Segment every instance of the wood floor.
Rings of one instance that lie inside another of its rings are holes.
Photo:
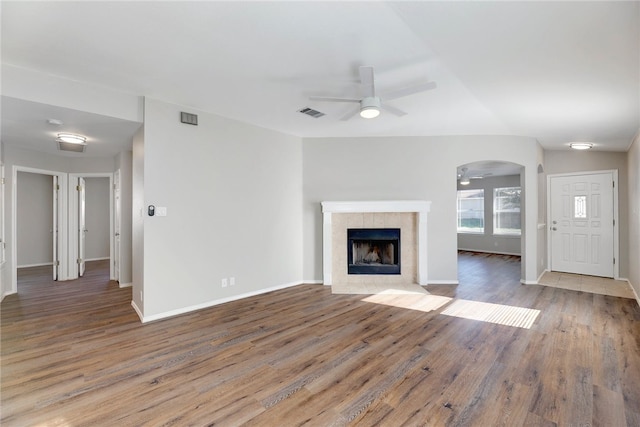
[[[336,295],[323,285],[303,285],[148,324],[141,324],[130,305],[131,291],[108,281],[108,266],[103,262],[91,263],[84,279],[71,282],[51,282],[46,268],[31,268],[19,273],[19,294],[7,296],[1,306],[1,426],[183,426],[187,425],[314,426],[347,425],[370,426],[640,426],[640,310],[635,300],[549,287],[521,285],[519,257],[467,254],[460,257],[460,285],[427,286],[436,303],[431,306],[396,304],[398,295],[371,300],[365,295]],[[512,314],[526,308],[537,314],[530,328],[462,317],[450,308],[456,304],[504,310]]]

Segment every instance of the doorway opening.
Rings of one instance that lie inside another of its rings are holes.
[[[478,263],[474,268],[473,254],[509,257],[509,263],[496,263],[500,266],[508,265],[511,269],[516,259],[521,272],[521,281],[524,277],[521,259],[524,254],[524,239],[525,221],[523,203],[525,195],[524,183],[524,167],[518,164],[501,161],[480,161],[461,165],[457,169],[457,227],[458,273],[459,281],[474,277],[481,280],[485,277],[493,276],[496,272],[486,270],[487,262]],[[475,271],[471,276],[467,275],[470,268]]]
[[[69,220],[70,227],[69,246],[69,265],[70,279],[83,277],[87,261],[109,260],[110,280],[120,280],[117,274],[119,262],[116,246],[119,242],[113,237],[116,233],[114,221],[119,215],[114,212],[114,206],[119,208],[119,204],[114,203],[114,199],[119,192],[114,191],[114,174],[108,173],[69,174]]]
[[[65,237],[67,229],[66,200],[66,174],[60,172],[14,166],[12,173],[13,190],[12,195],[12,215],[14,219],[11,229],[11,256],[13,268],[12,275],[12,290],[17,293],[17,273],[19,268],[39,266],[50,271],[52,280],[66,279],[67,271],[64,262],[67,245]]]

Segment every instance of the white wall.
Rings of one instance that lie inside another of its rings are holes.
[[[547,175],[554,174],[608,170],[618,170],[619,220],[619,273],[622,278],[628,278],[630,260],[629,255],[629,213],[628,194],[629,182],[627,166],[627,153],[617,152],[580,151],[574,150],[570,151],[545,151],[545,171]]]
[[[120,196],[121,202],[120,245],[120,285],[130,285],[132,282],[132,189],[132,151],[126,151],[121,153],[117,156],[116,163],[116,170],[120,170]]]
[[[508,176],[491,177],[475,180],[471,180],[469,184],[464,186],[458,184],[457,190],[478,189],[484,189],[484,204],[485,208],[484,227],[484,233],[480,234],[458,233],[457,237],[458,241],[458,249],[485,252],[520,255],[521,249],[521,240],[520,236],[493,235],[493,192],[495,188],[510,187],[520,187],[520,175]]]
[[[145,99],[144,162],[143,271],[144,319],[157,318],[275,287],[302,282],[301,208],[302,204],[302,146],[299,138],[163,102]],[[179,123],[180,110],[199,114],[198,127]],[[146,216],[146,205],[167,208],[167,217]],[[221,278],[235,277],[236,286],[221,288]],[[136,143],[134,139],[134,184],[138,180]],[[139,208],[134,205],[134,218]]]
[[[144,297],[144,212],[144,127],[141,127],[138,132],[134,135],[132,151],[132,208],[131,212],[132,230],[132,305],[138,312],[139,316],[143,317],[145,312]]]
[[[520,184],[525,190],[525,228],[522,233],[528,236],[523,261],[523,280],[534,283],[537,278],[536,258],[537,250],[537,175],[538,145],[534,139],[521,137],[479,136],[451,136],[447,137],[383,137],[361,138],[310,138],[304,140],[304,278],[309,281],[322,281],[322,220],[320,202],[334,200],[432,200],[431,211],[428,217],[428,271],[430,283],[446,282],[457,283],[456,167],[460,165],[476,161],[493,160],[516,163],[524,166],[524,176]]]
[[[85,180],[85,205],[86,225],[85,254],[85,260],[105,259],[110,257],[110,195],[109,178],[105,177],[87,177]]]
[[[629,265],[628,278],[637,295],[635,296],[640,296],[640,129],[630,149],[627,154],[628,179],[629,225],[628,231],[629,239]]]
[[[52,188],[53,180],[52,176],[42,174],[23,172],[18,172],[17,193],[17,261],[18,267],[24,267],[40,265],[51,265],[53,258],[53,192]]]

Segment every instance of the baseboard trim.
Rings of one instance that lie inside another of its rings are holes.
[[[132,306],[135,312],[136,312],[142,323],[144,323],[144,317],[141,310],[139,308],[136,304],[132,299],[131,303],[131,307]]]
[[[6,296],[18,293],[11,290],[8,291],[5,291],[2,295],[0,299],[0,303]]]
[[[195,311],[230,302],[258,295],[291,287],[307,283],[304,281],[298,281],[259,290],[231,296],[215,300],[178,309],[147,316],[141,316],[141,312],[133,305],[141,319],[142,323],[146,323],[171,317]]]
[[[545,273],[549,271],[549,270],[544,269],[542,272],[537,278],[535,281],[529,281],[522,279],[520,281],[521,284],[526,285],[536,285],[540,284],[540,281],[542,277]]]
[[[19,265],[18,264],[17,269],[24,268],[36,267],[47,266],[52,266],[53,264],[52,262],[49,262],[45,263],[39,263],[31,264]]]
[[[119,283],[119,287],[121,288],[125,288],[132,287],[133,283],[129,282],[131,283]]]
[[[520,256],[521,256],[521,253],[512,253],[508,252],[492,251],[486,250],[470,249],[458,248],[458,251],[474,252],[479,253],[485,253],[501,255]]]
[[[634,287],[631,283],[629,279],[623,279],[626,280],[630,287],[635,297],[636,301],[640,307],[640,298]]]
[[[324,281],[322,280],[305,280],[300,283],[302,284],[324,284]]]
[[[460,281],[456,280],[428,280],[426,286],[431,285],[458,285]]]

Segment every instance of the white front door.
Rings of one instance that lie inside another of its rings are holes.
[[[550,202],[551,270],[556,271],[607,277],[614,277],[614,215],[613,176],[612,172],[579,175],[561,176],[550,176]]]
[[[87,229],[86,228],[86,217],[85,210],[86,212],[85,201],[85,179],[80,177],[78,180],[77,192],[78,190],[78,243],[78,269],[79,277],[83,277],[85,270],[85,258],[86,236]]]

